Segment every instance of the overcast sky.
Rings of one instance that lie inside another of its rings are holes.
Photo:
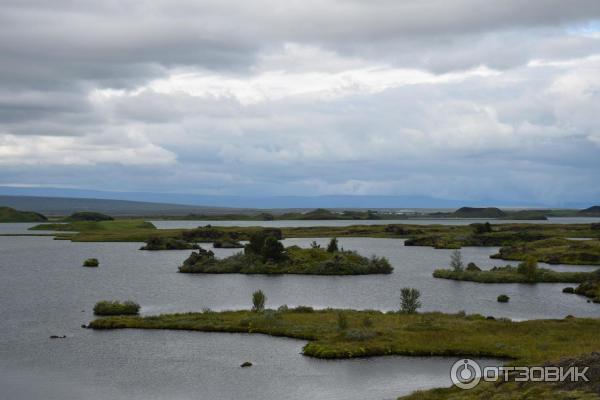
[[[96,2],[3,0],[0,4],[0,186],[48,186],[119,191],[175,192],[245,196],[351,194],[418,195],[468,200],[489,199],[545,204],[600,201],[600,0],[406,0],[393,0],[111,1]]]

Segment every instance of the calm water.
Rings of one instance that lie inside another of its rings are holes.
[[[522,223],[567,224],[594,223],[600,222],[600,218],[590,217],[579,217],[575,218],[567,217],[562,218],[549,218],[548,220],[540,221],[506,220],[482,219],[421,219],[399,220],[300,220],[255,221],[211,221],[193,220],[151,221],[158,229],[181,228],[193,228],[210,224],[214,226],[252,226],[275,227],[299,227],[322,226],[376,225],[399,224],[430,225],[430,224],[451,225],[468,225],[474,223],[478,223],[489,222],[493,224]]]
[[[483,285],[432,279],[431,270],[448,264],[450,251],[404,246],[402,240],[390,239],[341,238],[339,243],[345,248],[388,257],[395,268],[392,275],[352,277],[199,275],[177,274],[176,269],[190,251],[143,252],[138,250],[140,243],[74,243],[43,237],[0,237],[0,398],[13,399],[317,399],[391,399],[417,389],[449,385],[448,371],[453,359],[388,357],[356,360],[330,361],[310,359],[299,354],[305,342],[257,335],[156,331],[116,331],[98,332],[78,328],[93,318],[91,308],[100,299],[132,299],[140,303],[144,314],[197,310],[207,306],[215,310],[249,308],[251,292],[261,288],[268,296],[267,306],[274,308],[282,304],[388,310],[397,308],[399,287],[414,286],[423,292],[423,309],[455,312],[460,310],[519,319],[576,316],[600,316],[600,306],[588,303],[580,296],[561,294],[564,284],[512,285]],[[486,267],[499,262],[487,258],[496,248],[464,248],[464,259]],[[82,259],[95,256],[102,262],[99,269],[81,268]],[[289,239],[284,243],[307,246],[313,239]],[[496,303],[496,296],[507,293],[512,298],[509,304]],[[232,254],[238,250],[216,249],[218,257]],[[238,365],[247,360],[256,365],[242,370]],[[52,334],[67,335],[68,339],[50,340]]]

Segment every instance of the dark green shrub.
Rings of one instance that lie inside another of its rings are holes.
[[[400,313],[412,314],[416,313],[418,308],[422,307],[419,299],[421,295],[420,291],[414,288],[405,287],[401,289]]]
[[[264,311],[266,299],[266,296],[262,290],[258,290],[253,293],[252,298],[253,308],[252,306],[252,311],[256,312],[260,312]]]
[[[561,291],[564,293],[572,294],[575,293],[575,289],[572,287],[566,287]]]
[[[98,259],[94,258],[89,258],[85,260],[83,264],[84,267],[97,267],[99,266],[99,262]]]
[[[497,296],[497,301],[501,303],[505,303],[509,302],[510,298],[510,297],[504,294]]]
[[[329,252],[331,253],[339,251],[337,237],[336,239],[335,237],[331,239],[327,247],[327,252]]]
[[[126,301],[122,303],[115,301],[101,301],[95,304],[93,311],[95,315],[101,316],[122,315],[138,315],[140,307],[137,303],[130,301]]]
[[[311,313],[315,311],[313,307],[308,306],[304,306],[300,305],[290,310],[297,313]]]
[[[462,259],[462,255],[460,251],[458,250],[454,250],[451,256],[450,267],[453,271],[457,272],[461,272],[464,268]]]
[[[533,257],[528,257],[518,265],[517,272],[521,274],[526,276],[530,280],[536,279],[535,278],[538,268],[537,260]]]

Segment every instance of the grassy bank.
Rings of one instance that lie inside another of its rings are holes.
[[[550,239],[528,242],[518,243],[502,247],[497,254],[491,257],[509,260],[523,260],[529,256],[535,257],[538,261],[553,264],[599,265],[600,265],[600,240],[570,240],[563,238],[554,238]]]
[[[456,271],[449,269],[438,269],[433,272],[433,276],[437,278],[461,281],[466,281],[482,283],[580,283],[585,282],[593,278],[599,272],[558,272],[547,269],[539,268],[531,275],[520,273],[517,267],[506,266],[504,267],[495,267],[491,270],[475,271]]]
[[[278,311],[269,310],[259,313],[248,311],[233,311],[173,314],[144,317],[111,317],[98,319],[91,322],[90,327],[96,329],[166,329],[214,332],[232,332],[259,333],[309,340],[302,350],[305,355],[320,358],[338,359],[368,356],[396,355],[497,357],[513,359],[512,364],[533,365],[549,360],[596,351],[600,348],[600,320],[568,318],[561,320],[540,320],[517,322],[505,320],[489,320],[477,315],[468,316],[437,313],[413,314],[384,313],[376,311],[324,310],[302,313],[291,309]],[[345,317],[347,327],[341,331],[338,323],[340,311]]]

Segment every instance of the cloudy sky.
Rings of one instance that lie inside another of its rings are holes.
[[[600,201],[600,1],[596,0],[420,0],[399,0],[105,1],[100,2],[3,0],[0,4],[0,185],[253,196],[351,194],[416,195],[469,200],[489,199],[544,204]]]

